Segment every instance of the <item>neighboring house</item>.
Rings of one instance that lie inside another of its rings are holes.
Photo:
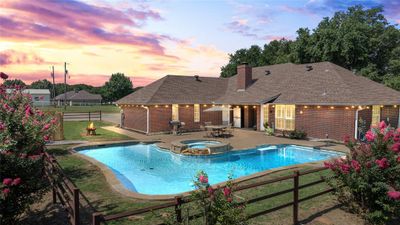
[[[328,62],[323,62],[304,65],[298,65],[290,63],[251,68],[247,65],[241,65],[237,67],[238,74],[229,78],[223,78],[179,76],[168,75],[121,99],[117,103],[123,111],[124,127],[146,133],[170,132],[171,128],[168,121],[177,120],[185,122],[185,130],[198,130],[206,121],[215,124],[230,123],[239,128],[254,128],[258,130],[265,130],[263,125],[266,121],[277,132],[297,130],[304,130],[309,137],[341,140],[346,135],[358,136],[360,123],[367,127],[382,120],[394,127],[399,127],[399,115],[400,93],[383,85],[357,75],[346,69]],[[220,105],[232,109],[216,112],[207,112],[203,111],[215,105]]]
[[[54,102],[55,100],[59,106],[64,104],[64,100],[66,99],[67,104],[71,106],[74,105],[88,105],[101,104],[102,100],[102,98],[100,94],[92,94],[84,90],[79,90],[81,91],[70,91],[59,95],[54,98]]]
[[[51,94],[49,90],[47,89],[25,89],[24,88],[23,93],[30,94],[32,97],[32,101],[35,106],[49,106],[50,104]],[[10,93],[14,90],[11,89],[7,89],[7,92]]]

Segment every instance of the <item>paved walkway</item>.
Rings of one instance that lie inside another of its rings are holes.
[[[347,152],[349,150],[344,145],[321,142],[317,141],[295,140],[287,138],[277,137],[271,136],[267,136],[262,132],[250,130],[240,129],[235,129],[233,133],[233,137],[227,138],[205,138],[205,132],[192,132],[184,133],[181,135],[164,134],[156,135],[147,135],[132,131],[127,130],[112,126],[102,127],[102,128],[121,134],[123,134],[137,140],[154,140],[161,141],[160,146],[169,149],[172,141],[186,140],[195,139],[211,139],[230,143],[233,149],[243,149],[252,148],[264,144],[291,144],[307,146],[314,147],[319,147],[332,150],[341,151]]]
[[[80,144],[85,144],[90,142],[88,141],[72,140],[64,140],[60,141],[52,141],[48,143],[45,144],[48,146],[59,145],[63,145]]]

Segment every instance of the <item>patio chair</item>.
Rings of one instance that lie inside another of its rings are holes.
[[[229,123],[227,128],[225,130],[225,135],[229,137],[232,137],[233,135],[234,129],[232,125],[232,123]]]

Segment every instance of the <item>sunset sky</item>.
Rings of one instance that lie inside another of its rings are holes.
[[[61,81],[63,76],[63,63],[67,61],[70,77],[68,83],[82,83],[100,86],[107,80],[112,73],[121,72],[130,77],[135,87],[145,85],[167,74],[173,74],[209,76],[218,76],[222,65],[227,64],[229,54],[240,48],[246,48],[253,44],[262,45],[272,40],[284,38],[294,39],[298,28],[303,27],[314,28],[323,17],[332,16],[334,12],[355,4],[361,4],[368,8],[380,5],[384,6],[384,13],[390,23],[400,23],[400,4],[398,0],[369,1],[321,0],[298,1],[293,0],[257,1],[238,1],[234,0],[218,1],[176,1],[162,0],[158,1],[132,0],[89,0],[85,1],[61,0],[0,0],[0,70],[10,75],[12,79],[18,78],[28,83],[40,79],[50,79],[50,66],[55,65],[56,81]]]

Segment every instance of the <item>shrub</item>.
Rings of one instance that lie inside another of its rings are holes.
[[[269,136],[273,136],[274,134],[274,129],[269,126],[268,122],[265,122],[264,125],[265,130],[265,134]]]
[[[20,215],[34,202],[41,198],[45,192],[48,185],[43,171],[44,163],[43,154],[45,147],[45,143],[48,139],[53,129],[53,125],[58,122],[41,111],[34,108],[32,104],[31,96],[23,93],[19,87],[15,87],[14,91],[7,93],[4,86],[1,84],[0,89],[0,183],[0,191],[0,224],[16,224]]]
[[[208,181],[208,177],[206,173],[201,170],[196,176],[194,183],[196,190],[192,192],[191,197],[197,207],[196,208],[201,210],[204,216],[204,224],[211,225],[219,224],[224,225],[243,225],[247,224],[246,217],[244,213],[245,206],[237,201],[237,198],[234,194],[234,187],[230,177],[225,187],[221,188],[215,188],[211,187]]]
[[[362,215],[370,222],[374,224],[384,224],[389,220],[395,219],[400,213],[400,129],[395,130],[389,127],[382,121],[377,127],[372,128],[366,133],[365,137],[367,141],[364,143],[356,143],[350,140],[349,136],[345,138],[345,142],[350,149],[350,154],[345,158],[337,159],[325,162],[325,166],[331,169],[335,175],[327,182],[334,188],[339,201],[346,204],[352,210]]]
[[[301,130],[293,130],[295,131],[291,131],[289,134],[289,138],[292,139],[306,139],[307,137],[307,133],[305,131]]]

